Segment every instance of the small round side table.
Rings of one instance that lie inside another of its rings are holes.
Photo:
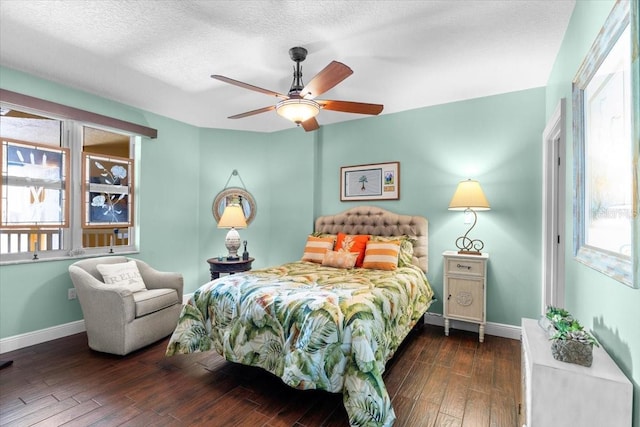
[[[219,278],[221,273],[225,273],[232,274],[247,271],[251,269],[251,265],[255,258],[250,257],[246,260],[241,259],[235,260],[228,260],[227,258],[217,257],[215,258],[211,258],[207,260],[211,275],[211,281]]]

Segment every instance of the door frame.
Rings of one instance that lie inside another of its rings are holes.
[[[543,240],[542,249],[542,301],[541,314],[545,313],[547,306],[564,307],[565,287],[565,252],[567,237],[565,232],[566,224],[566,99],[561,97],[554,112],[547,123],[542,136],[543,156],[542,223]]]

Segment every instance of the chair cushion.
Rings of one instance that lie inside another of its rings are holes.
[[[176,290],[167,288],[162,288],[158,289],[146,289],[132,294],[135,303],[136,311],[136,318],[161,310],[180,302]]]
[[[125,263],[105,264],[99,264],[95,266],[102,276],[105,284],[112,284],[128,288],[132,292],[137,292],[147,289],[138,269],[136,262],[133,260]]]

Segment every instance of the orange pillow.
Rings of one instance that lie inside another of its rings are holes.
[[[337,268],[349,269],[354,267],[358,254],[345,251],[337,251],[327,250],[324,255],[322,263],[323,266],[327,266]]]
[[[400,241],[395,241],[379,242],[369,241],[366,247],[365,256],[363,263],[363,267],[368,269],[391,270],[395,270],[397,267],[400,248]]]
[[[318,263],[322,263],[324,255],[327,250],[332,250],[334,245],[334,238],[324,238],[309,236],[306,243],[303,254],[302,261],[306,261]]]
[[[348,235],[344,233],[338,233],[337,237],[336,246],[336,251],[346,251],[359,254],[356,260],[355,267],[362,267],[363,262],[365,255],[365,251],[367,243],[371,237],[368,235]]]

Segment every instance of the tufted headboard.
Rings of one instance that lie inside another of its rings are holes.
[[[333,234],[340,232],[351,234],[366,234],[384,236],[397,236],[406,235],[415,239],[414,244],[414,251],[413,264],[419,267],[426,273],[428,269],[428,220],[424,217],[397,214],[374,206],[359,206],[347,210],[339,214],[318,217],[315,222],[315,232]]]

